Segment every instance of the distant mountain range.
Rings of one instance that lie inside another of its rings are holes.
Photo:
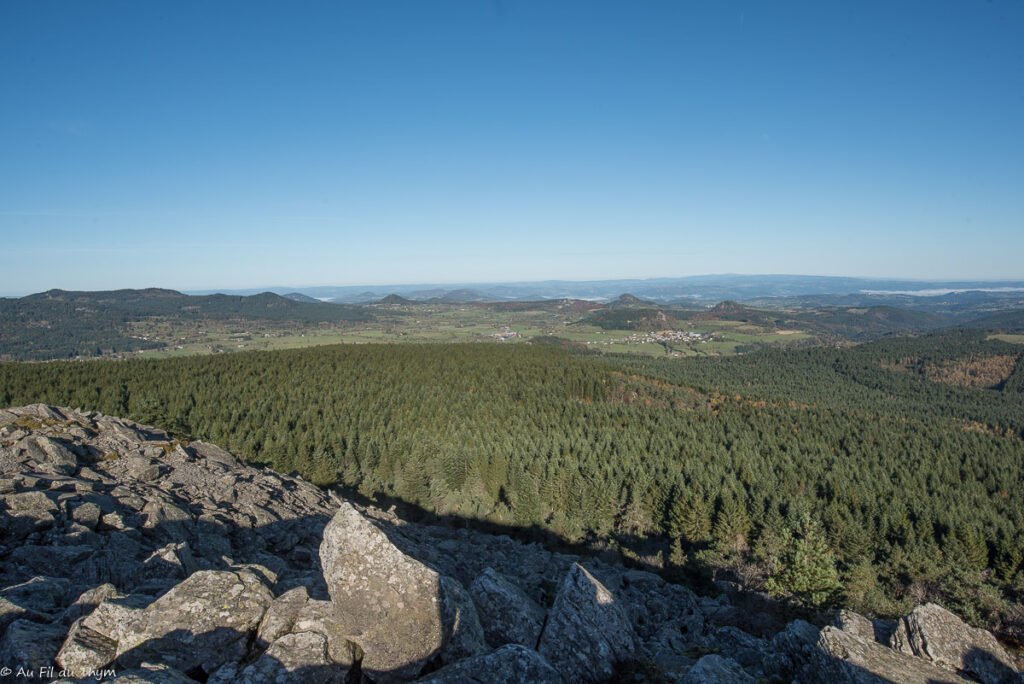
[[[107,355],[162,347],[163,343],[137,332],[137,324],[159,320],[194,326],[204,321],[259,323],[288,331],[298,326],[365,323],[430,304],[478,308],[495,312],[544,311],[573,316],[577,322],[612,330],[664,330],[686,320],[727,320],[751,324],[767,330],[803,330],[820,342],[863,341],[886,335],[923,332],[954,327],[969,327],[1004,332],[1024,332],[1024,283],[891,281],[803,276],[725,276],[674,279],[455,286],[396,286],[392,292],[377,292],[362,288],[313,288],[283,292],[192,294],[157,288],[92,292],[53,290],[15,299],[0,299],[0,360],[39,360]]]
[[[791,275],[746,275],[724,274],[671,278],[586,281],[556,281],[493,283],[469,283],[362,286],[322,286],[303,288],[274,287],[258,289],[222,291],[227,294],[247,295],[268,291],[289,296],[301,294],[319,301],[362,304],[376,302],[393,293],[410,300],[456,303],[541,300],[550,299],[585,299],[608,302],[627,292],[638,298],[662,304],[702,306],[726,300],[745,301],[785,298],[788,305],[799,304],[807,297],[826,298],[811,305],[859,306],[877,304],[912,307],[918,299],[927,299],[926,305],[952,301],[974,300],[1024,302],[1024,281],[932,281]],[[210,294],[212,291],[197,291],[190,294]]]

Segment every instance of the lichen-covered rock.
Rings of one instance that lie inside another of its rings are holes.
[[[837,628],[864,640],[875,640],[875,633],[873,624],[869,619],[853,611],[847,610],[840,610],[833,620],[832,625]]]
[[[246,667],[233,679],[234,684],[275,684],[279,682],[303,682],[303,684],[331,684],[344,681],[349,669],[345,666],[332,662],[327,653],[327,639],[324,635],[313,632],[301,632],[283,636],[272,644],[257,660]]]
[[[441,663],[448,664],[466,658],[482,654],[489,650],[487,646],[483,630],[474,604],[469,594],[457,580],[440,574],[441,618],[448,636],[447,640],[440,653]]]
[[[549,615],[539,643],[538,652],[568,681],[601,681],[613,675],[616,663],[629,659],[634,654],[636,647],[634,632],[627,615],[608,589],[579,564],[572,567],[563,582]]]
[[[892,650],[872,640],[864,639],[830,625],[819,631],[810,624],[799,620],[792,623],[772,640],[772,653],[765,660],[767,672],[786,679],[797,679],[801,681],[858,684],[885,684],[893,682],[904,684],[966,684],[968,680],[953,673],[939,668],[927,661]]]
[[[186,676],[174,668],[161,664],[143,663],[140,667],[122,672],[110,681],[119,684],[194,684],[195,680]]]
[[[40,576],[36,576],[25,582],[12,586],[0,591],[0,596],[28,611],[51,614],[59,612],[64,608],[66,595],[70,589],[71,583],[68,579]]]
[[[438,656],[449,646],[460,654],[483,648],[482,631],[477,648],[471,645],[473,635],[464,632],[480,628],[473,604],[451,595],[452,584],[443,583],[439,573],[398,550],[388,539],[386,535],[347,503],[343,503],[324,531],[320,554],[324,575],[340,627],[365,652],[361,668],[377,681],[402,681],[415,678],[431,658]]]
[[[279,596],[270,604],[261,621],[257,631],[256,642],[258,646],[266,647],[290,631],[295,622],[296,618],[309,599],[308,590],[304,587],[298,587]]]
[[[740,664],[733,660],[716,654],[712,654],[701,657],[682,679],[683,684],[753,684],[757,681],[750,675],[744,671]]]
[[[99,524],[102,516],[102,510],[96,503],[87,501],[75,506],[72,511],[72,519],[91,530],[95,530]]]
[[[423,678],[417,680],[417,684],[519,684],[527,682],[534,684],[564,684],[561,675],[537,652],[517,644],[508,644],[490,653],[469,658],[449,665]]]
[[[208,674],[228,660],[240,660],[247,651],[247,639],[254,633],[274,596],[257,575],[247,570],[234,571],[202,571],[195,573],[137,614],[133,630],[125,631],[118,643],[117,661],[123,666],[132,667],[147,661],[164,662],[186,673],[199,667]]]
[[[469,591],[481,621],[486,639],[491,646],[496,647],[506,644],[519,644],[532,649],[537,645],[545,620],[545,610],[531,599],[518,587],[492,568],[487,568],[470,586]]]
[[[897,681],[909,684],[958,684],[969,681],[953,673],[940,669],[926,661],[908,656],[888,648],[872,640],[862,639],[829,625],[822,630],[815,646],[826,658],[818,660],[818,671],[827,678],[831,677],[831,681],[872,682],[884,682]]]
[[[10,624],[26,615],[27,611],[23,608],[0,597],[0,637],[2,637],[7,628]]]
[[[896,627],[895,623],[874,619],[870,619],[850,610],[843,609],[838,612],[832,621],[832,625],[863,639],[872,640],[884,645],[889,645],[891,636]]]
[[[985,684],[1007,684],[1019,682],[1019,675],[1010,657],[990,632],[980,629],[972,628],[951,612],[934,603],[917,606],[909,615],[900,618],[890,643],[893,649],[928,660],[947,670],[967,672],[976,677]]]
[[[21,540],[34,532],[42,531],[53,527],[57,521],[58,507],[55,501],[55,495],[41,491],[26,491],[4,495],[1,497],[7,509],[0,519],[0,537],[12,542]]]
[[[62,442],[43,435],[36,435],[31,438],[38,447],[41,452],[39,467],[42,472],[70,475],[74,473],[77,468],[78,460],[75,454]]]
[[[105,599],[87,616],[79,619],[73,624],[55,659],[57,665],[69,670],[77,676],[102,668],[112,663],[117,654],[117,645],[134,626],[139,614],[149,602],[148,597],[138,596],[124,597],[112,596]]]
[[[732,659],[744,667],[760,668],[768,648],[767,642],[763,639],[746,633],[735,627],[727,626],[716,629],[703,639],[706,646],[727,654]]]
[[[183,672],[199,670],[209,674],[226,662],[243,658],[247,651],[247,640],[256,629],[273,595],[253,572],[242,570],[237,572],[221,571],[201,571],[194,574],[161,597],[141,608],[113,600],[104,601],[92,614],[80,621],[65,642],[57,658],[58,663],[81,672],[104,667],[115,658],[120,666],[131,668],[148,661],[165,663]],[[112,642],[117,645],[112,657],[108,646]]]
[[[106,583],[83,592],[64,612],[61,617],[61,621],[66,625],[71,625],[80,618],[92,612],[101,602],[116,595],[117,591],[113,584]]]
[[[332,662],[344,665],[350,666],[361,658],[362,653],[360,647],[351,640],[347,634],[343,632],[340,622],[337,618],[336,609],[330,601],[310,599],[299,610],[290,629],[291,633],[299,633],[309,631],[327,636],[328,642],[328,655]]]
[[[0,642],[0,663],[12,667],[23,667],[29,670],[35,670],[52,665],[64,635],[64,627],[58,624],[43,624],[24,619],[19,619],[9,624]]]
[[[144,456],[133,456],[126,459],[126,468],[129,475],[134,479],[141,482],[154,482],[160,475],[160,468],[158,464],[154,462],[149,458]]]
[[[116,640],[83,624],[82,618],[73,623],[55,659],[62,669],[77,677],[84,677],[112,663],[116,657],[118,644]]]

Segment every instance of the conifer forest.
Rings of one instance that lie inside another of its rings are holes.
[[[429,516],[451,518],[541,540],[616,553],[631,562],[698,586],[714,578],[733,578],[790,600],[795,607],[817,609],[839,604],[880,617],[896,615],[925,600],[940,600],[976,624],[992,627],[1019,618],[1024,590],[1024,356],[1019,345],[988,338],[984,332],[955,330],[921,337],[888,338],[854,347],[771,350],[715,359],[656,359],[634,356],[599,356],[558,344],[350,345],[153,360],[0,363],[0,406],[40,402],[95,410],[162,427],[182,440],[206,439],[259,464]]]

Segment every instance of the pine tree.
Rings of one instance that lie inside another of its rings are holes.
[[[805,605],[820,609],[827,607],[834,601],[841,586],[832,551],[828,548],[821,525],[808,514],[803,514],[796,527],[790,529],[790,536],[783,551],[781,571],[769,578],[767,586],[770,592],[776,595],[793,597]]]

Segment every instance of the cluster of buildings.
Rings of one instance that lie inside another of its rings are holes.
[[[667,343],[703,343],[711,339],[711,334],[679,330],[663,330],[631,334],[624,338],[615,338],[607,340],[588,341],[587,344],[603,345],[620,344]]]
[[[521,337],[520,333],[512,330],[507,325],[501,328],[500,332],[491,334],[490,337],[491,337],[498,341],[506,341]]]

